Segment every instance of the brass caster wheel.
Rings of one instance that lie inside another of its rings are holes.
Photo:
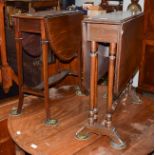
[[[10,111],[10,115],[14,116],[18,116],[22,114],[17,112],[17,108],[12,108],[11,113]]]
[[[85,133],[84,131],[85,127],[84,126],[80,128],[76,133],[75,137],[76,139],[81,141],[88,140],[90,138],[90,134],[89,133]]]
[[[45,124],[49,126],[54,126],[58,124],[58,120],[54,119],[49,119],[45,121]]]
[[[116,143],[113,141],[111,141],[111,144],[112,148],[116,149],[117,150],[121,150],[126,148],[126,143],[122,141],[120,142],[122,143]]]
[[[75,136],[75,138],[81,141],[88,140],[90,137],[90,135],[86,133],[77,133]]]

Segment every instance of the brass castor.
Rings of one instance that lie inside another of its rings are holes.
[[[49,119],[45,121],[45,124],[49,126],[54,126],[58,124],[58,120],[54,119]]]
[[[10,115],[14,116],[18,116],[22,114],[17,112],[17,107],[13,107],[11,110]]]

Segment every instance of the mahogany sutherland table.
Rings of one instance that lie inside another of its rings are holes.
[[[84,79],[83,85],[89,93],[90,90],[90,115],[88,123],[81,129],[77,133],[77,137],[80,139],[85,139],[88,137],[88,133],[91,132],[103,135],[108,135],[112,140],[112,146],[117,149],[121,149],[125,147],[125,143],[121,139],[116,130],[112,125],[112,113],[115,108],[115,103],[114,99],[116,99],[122,94],[123,90],[128,91],[128,96],[130,96],[134,102],[139,103],[140,99],[131,91],[131,87],[132,79],[139,66],[140,60],[141,47],[143,31],[143,13],[139,13],[136,15],[131,14],[131,12],[115,12],[117,13],[112,13],[100,15],[92,18],[86,18],[83,22],[83,45]],[[107,110],[105,118],[101,123],[97,122],[97,112],[98,114],[97,105],[97,96],[98,62],[97,42],[110,43],[109,60],[108,81],[107,102]],[[87,134],[83,133],[87,128]],[[127,87],[129,89],[124,89]]]
[[[56,75],[55,78],[54,78],[50,80],[49,77],[48,60],[48,56],[49,44],[48,46],[49,41],[47,36],[45,20],[49,18],[65,15],[80,15],[73,18],[77,18],[81,17],[81,21],[82,19],[82,15],[80,12],[72,11],[56,11],[48,10],[46,11],[42,11],[34,13],[27,13],[17,14],[13,15],[14,19],[15,29],[15,37],[16,43],[18,72],[19,90],[19,102],[18,107],[17,109],[12,111],[12,115],[18,115],[20,114],[22,110],[24,97],[24,93],[32,94],[38,96],[43,97],[45,98],[45,102],[46,118],[45,123],[49,125],[55,125],[57,122],[57,120],[51,118],[50,113],[48,101],[49,99],[49,88],[48,84],[51,85],[55,82],[59,81],[65,77],[66,73],[61,73],[60,71],[60,76]],[[23,70],[22,65],[23,61],[22,56],[22,40],[23,40],[22,36],[22,32],[33,33],[37,33],[41,35],[41,39],[42,57],[43,82],[37,86],[32,88],[24,84],[23,77]],[[72,20],[68,16],[68,21]],[[62,61],[66,62],[67,61],[62,59]],[[80,26],[80,22],[76,19],[76,21],[78,21]],[[66,60],[70,62],[70,59]],[[73,56],[72,61],[74,58]],[[62,50],[58,49],[60,50],[59,52]]]

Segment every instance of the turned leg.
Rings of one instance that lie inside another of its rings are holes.
[[[96,121],[97,119],[97,68],[98,70],[97,61],[97,52],[96,54],[97,48],[97,44],[94,42],[92,42],[91,45],[91,71],[90,78],[91,76],[90,85],[90,112],[89,123],[87,124],[79,130],[76,134],[76,138],[80,139],[81,140],[86,140],[88,137],[90,133],[95,133],[100,135],[104,135],[108,136],[112,140],[111,143],[112,147],[116,149],[122,149],[126,147],[126,145],[120,137],[118,133],[114,127],[112,125],[112,121],[113,101],[113,92],[114,78],[115,68],[116,48],[116,43],[111,43],[110,46],[109,66],[108,85],[108,100],[106,112],[106,116],[103,122],[100,123]],[[87,138],[86,136],[87,134]]]
[[[110,46],[110,50],[109,63],[108,78],[108,93],[107,91],[108,99],[107,110],[106,119],[106,123],[107,127],[111,127],[112,116],[111,116],[113,101],[113,92],[114,76],[115,65],[116,53],[116,43],[111,43]]]
[[[50,125],[55,125],[57,124],[57,120],[53,119],[51,119],[50,112],[49,99],[49,95],[48,80],[48,44],[45,28],[44,22],[42,19],[41,24],[41,36],[42,42],[41,40],[42,45],[43,59],[43,72],[44,88],[44,102],[46,114],[46,119],[45,124]]]
[[[120,137],[118,133],[114,127],[112,125],[112,115],[113,107],[112,109],[113,105],[113,93],[114,79],[115,67],[116,51],[116,43],[111,43],[110,45],[110,49],[109,64],[108,81],[108,98],[107,111],[105,121],[105,126],[108,130],[108,134],[112,140],[111,145],[116,149],[121,149],[125,148],[126,145]]]
[[[88,127],[87,126],[87,125],[91,127],[92,126],[93,126],[95,122],[96,122],[98,117],[97,102],[97,81],[98,77],[97,79],[98,73],[98,66],[97,49],[97,43],[95,42],[91,42],[91,49],[90,58],[91,56],[90,61],[91,61],[90,78],[90,94],[89,98],[90,108],[89,113],[88,124],[76,132],[76,138],[80,140],[85,140],[89,138],[89,132],[87,132]],[[86,128],[86,133],[85,131]]]
[[[97,107],[97,82],[98,76],[97,78],[98,74],[98,62],[97,47],[97,43],[93,41],[91,43],[91,50],[90,57],[91,57],[90,59],[91,63],[90,78],[90,98],[89,96],[90,102],[89,100],[90,104],[90,113],[89,124],[92,125],[97,121],[97,110],[98,112]]]

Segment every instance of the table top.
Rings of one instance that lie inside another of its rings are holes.
[[[26,18],[24,19],[28,18],[31,19],[29,18],[33,19],[36,18],[34,19],[39,19],[52,17],[59,16],[66,14],[72,14],[81,13],[78,11],[74,11],[62,10],[56,11],[58,10],[45,10],[47,11],[42,11],[31,13],[19,13],[21,14],[18,13],[13,15],[13,17],[18,18]]]
[[[117,12],[113,12],[111,13],[101,14],[90,18],[86,18],[85,17],[84,22],[92,23],[91,22],[95,23],[93,22],[98,23],[109,23],[118,24],[123,23],[127,21],[137,17],[138,16],[142,16],[143,14],[143,12],[138,12],[137,14],[133,14],[129,11],[119,11]]]
[[[88,140],[84,141],[80,141],[75,138],[75,134],[87,121],[89,105],[89,97],[87,96],[78,97],[73,94],[74,88],[72,93],[68,91],[66,86],[59,89],[50,88],[50,108],[52,116],[59,121],[57,126],[47,126],[43,123],[45,118],[45,113],[44,108],[43,99],[35,97],[29,96],[24,99],[24,107],[21,115],[17,116],[13,116],[9,115],[8,122],[8,127],[10,134],[15,142],[22,148],[31,154],[36,155],[40,154],[45,155],[70,155],[74,154],[81,155],[86,155],[90,154],[94,155],[101,154],[105,154],[109,155],[112,154],[116,155],[121,154],[125,155],[134,154],[136,150],[138,154],[147,154],[153,150],[153,98],[143,97],[144,104],[134,105],[129,102],[125,106],[121,104],[117,110],[114,117],[114,121],[119,132],[121,136],[123,136],[128,146],[125,150],[119,151],[112,148],[109,143],[110,139],[105,136],[101,136],[93,134],[91,136]],[[105,111],[106,99],[103,99],[103,94],[107,88],[103,87],[98,87],[99,92],[98,96],[99,102],[99,119],[104,118],[103,116]],[[0,113],[0,115],[5,111],[2,106]],[[18,105],[18,100],[14,104]],[[11,107],[8,108],[10,112]]]

